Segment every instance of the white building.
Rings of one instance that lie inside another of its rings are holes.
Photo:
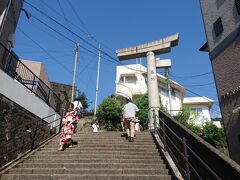
[[[190,117],[189,122],[200,126],[203,126],[207,121],[211,120],[211,119],[210,115],[209,110],[211,107],[214,101],[206,97],[185,97],[183,100],[183,104],[189,106],[192,113],[191,113]]]
[[[191,119],[195,114],[196,117],[194,123],[197,125],[201,125],[204,124],[197,121],[204,118],[204,122],[211,121],[210,113],[209,111],[212,105],[213,101],[211,99],[204,97],[184,98],[185,90],[183,86],[176,82],[170,79],[171,98],[169,98],[168,82],[167,78],[157,73],[158,82],[158,86],[160,98],[163,105],[169,112],[170,114],[175,115],[179,113],[182,108],[184,104],[188,105],[193,112],[198,111],[198,113],[192,113]],[[136,99],[141,94],[147,93],[147,68],[140,64],[131,64],[133,65],[117,66],[116,74],[116,95],[119,100],[122,100],[127,97],[132,99]]]

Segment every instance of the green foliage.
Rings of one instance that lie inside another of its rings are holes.
[[[138,117],[140,121],[140,124],[145,128],[147,128],[148,124],[148,94],[144,94],[142,95],[136,99],[136,102],[135,102],[137,106],[139,109]]]
[[[140,123],[144,128],[148,128],[148,111],[149,107],[148,100],[148,95],[147,93],[142,95],[141,95],[136,99],[135,103],[139,109],[138,117],[140,121]],[[162,105],[161,100],[160,98],[160,110],[165,111],[166,113],[166,108]]]
[[[207,140],[215,142],[215,143],[226,144],[226,141],[224,132],[223,128],[219,128],[211,122],[207,122],[203,128],[203,131],[205,135]]]
[[[195,125],[191,123],[192,124],[187,124],[186,127],[192,131],[194,133],[198,135],[201,133],[201,128],[200,127]]]
[[[99,120],[100,124],[100,128],[102,129],[106,129],[109,125],[112,126],[113,129],[120,129],[120,120],[122,112],[122,108],[119,103],[118,103],[114,97],[111,96],[103,100],[103,102],[98,106],[97,113],[97,119]]]
[[[188,125],[188,121],[190,116],[190,108],[187,106],[183,106],[182,108],[182,112],[180,112],[176,115],[175,119],[181,123],[186,126]]]
[[[77,100],[79,100],[82,104],[84,110],[86,110],[89,106],[89,105],[91,102],[90,103],[84,92],[81,92],[79,89],[78,91],[78,95],[76,99]]]
[[[217,143],[218,144],[226,145],[226,141],[225,134],[223,128],[219,128],[211,122],[208,122],[206,123],[201,127],[193,124],[195,123],[191,122],[190,115],[191,114],[190,109],[188,106],[183,106],[182,111],[183,112],[178,113],[175,119],[185,126],[193,132],[198,135],[202,134],[205,140],[214,145]]]

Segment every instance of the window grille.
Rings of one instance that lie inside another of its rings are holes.
[[[221,18],[218,18],[214,23],[214,28],[215,36],[218,37],[223,31],[223,26]]]
[[[240,0],[235,0],[235,5],[238,13],[240,16]]]

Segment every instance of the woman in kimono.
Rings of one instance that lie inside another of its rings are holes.
[[[59,144],[60,146],[58,150],[61,151],[63,150],[64,145],[68,145],[68,147],[72,147],[72,136],[74,132],[74,127],[72,123],[74,122],[73,118],[74,116],[74,112],[72,108],[69,108],[68,111],[64,117],[62,121],[62,127],[60,137],[60,144]]]

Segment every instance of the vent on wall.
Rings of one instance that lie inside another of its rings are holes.
[[[235,5],[238,13],[240,16],[240,0],[235,0]]]
[[[219,18],[214,22],[214,26],[213,24],[214,28],[215,36],[218,37],[223,31],[223,26],[221,18]]]

